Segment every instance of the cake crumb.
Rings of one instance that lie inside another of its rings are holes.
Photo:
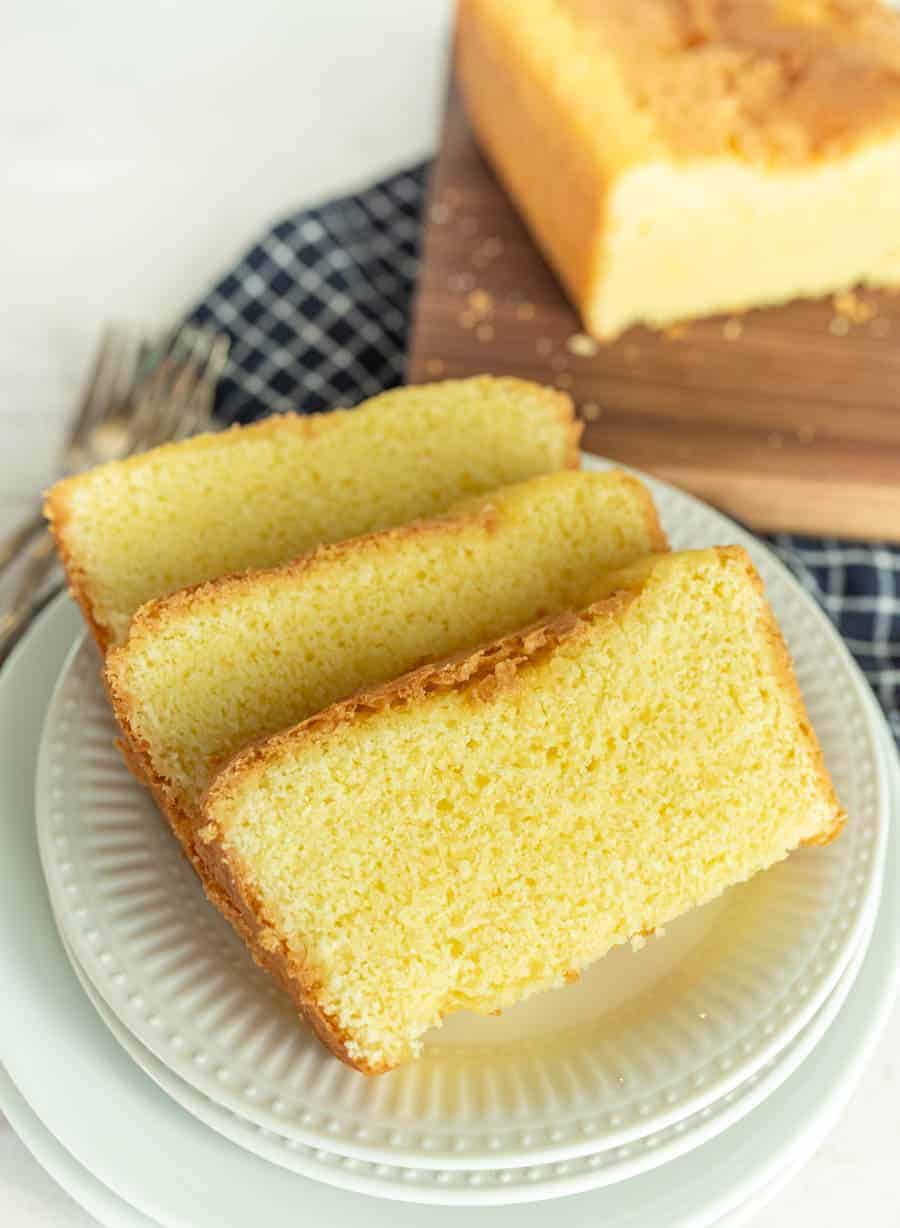
[[[536,313],[535,307],[533,303],[526,301],[519,304],[516,309],[516,315],[517,319],[525,321],[533,319]]]
[[[593,402],[585,402],[581,409],[582,417],[588,421],[593,421],[599,418],[602,411],[600,406]]]
[[[484,240],[479,246],[477,253],[482,258],[487,261],[493,260],[503,253],[504,245],[500,238],[492,237]]]
[[[850,321],[844,316],[833,316],[829,325],[829,330],[832,335],[839,336],[844,336],[848,334],[850,329]]]
[[[809,443],[815,439],[817,432],[815,426],[804,424],[797,428],[796,434],[799,441],[805,443]]]
[[[637,952],[641,950],[646,946],[647,942],[646,938],[641,934],[636,934],[631,937],[630,942],[632,952]]]
[[[486,342],[492,340],[494,336],[494,329],[492,325],[487,323],[482,323],[477,326],[475,332],[476,338],[481,342]]]
[[[598,348],[597,342],[585,333],[575,333],[568,338],[566,345],[569,352],[574,355],[580,357],[591,357],[597,354]]]
[[[439,225],[446,223],[449,219],[451,215],[451,210],[449,205],[444,202],[437,202],[432,208],[430,212],[430,219],[432,223]]]
[[[634,362],[640,357],[640,347],[632,343],[624,345],[624,358],[626,362]]]
[[[743,331],[743,324],[739,319],[731,318],[724,323],[722,330],[724,339],[729,342],[737,340],[741,335]]]
[[[491,238],[480,243],[473,253],[472,258],[472,265],[478,268],[484,268],[503,252],[503,244],[499,239]]]
[[[539,356],[543,357],[547,357],[551,354],[554,347],[551,339],[547,337],[539,337],[536,342],[536,351]]]
[[[684,338],[687,334],[689,330],[687,324],[676,323],[665,328],[663,331],[665,337],[670,340],[679,340]]]
[[[491,295],[483,289],[475,289],[469,293],[467,301],[471,310],[480,316],[488,314],[492,311],[493,305],[493,300]]]
[[[853,291],[850,291],[834,295],[832,299],[833,306],[837,315],[855,323],[865,323],[872,319],[876,313],[874,306],[862,299]]]
[[[427,375],[438,377],[444,374],[446,370],[446,365],[442,359],[428,359],[425,364],[425,371]]]
[[[871,323],[871,331],[874,336],[881,338],[887,336],[890,330],[890,320],[880,317],[874,319]]]
[[[475,283],[475,279],[473,275],[469,273],[456,273],[449,275],[447,283],[448,289],[453,292],[459,292],[464,293],[474,287]]]

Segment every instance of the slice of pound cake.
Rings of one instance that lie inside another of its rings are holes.
[[[845,818],[825,769],[780,633],[748,556],[736,547],[659,556],[600,581],[596,603],[354,697],[238,755],[215,779],[207,797],[198,847],[209,874],[230,903],[230,915],[258,960],[279,978],[327,1045],[343,1060],[368,1074],[388,1070],[419,1053],[425,1031],[457,1009],[492,1012],[567,980],[618,943],[660,926],[783,858],[800,843],[826,843],[840,831]]]
[[[219,580],[147,605],[138,612],[125,644],[107,654],[106,679],[113,706],[126,739],[128,760],[151,786],[189,854],[200,801],[216,766],[250,742],[289,727],[360,688],[387,681],[419,665],[480,644],[544,616],[587,604],[598,573],[667,547],[651,497],[639,480],[621,472],[593,473],[566,471],[501,488],[446,516],[331,545],[285,567]]]
[[[71,588],[103,650],[123,639],[130,619],[141,604],[181,588],[236,571],[282,563],[320,545],[441,512],[461,498],[536,475],[578,465],[578,432],[571,402],[565,395],[518,379],[483,377],[392,390],[355,409],[311,416],[281,415],[254,425],[162,447],[60,482],[50,490],[45,506]]]

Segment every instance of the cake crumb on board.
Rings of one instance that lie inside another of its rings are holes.
[[[566,343],[566,347],[571,354],[580,357],[591,357],[596,355],[598,351],[598,343],[591,337],[584,333],[575,333],[570,336]]]
[[[861,298],[853,290],[832,296],[832,304],[837,315],[855,323],[866,323],[876,315],[876,309],[872,304]]]

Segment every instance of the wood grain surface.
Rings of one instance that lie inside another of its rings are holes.
[[[477,149],[457,90],[451,87],[440,151],[433,171],[419,289],[410,348],[408,379],[419,381],[481,373],[514,374],[561,387],[571,394],[585,423],[585,448],[649,471],[703,497],[757,529],[900,541],[900,296],[864,291],[845,299],[796,302],[788,306],[696,322],[660,334],[636,327],[612,344],[595,344],[581,332],[579,321],[512,204]]]

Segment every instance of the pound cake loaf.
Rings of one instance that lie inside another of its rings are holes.
[[[839,291],[860,283],[884,287],[900,285],[900,15],[877,0],[602,0],[460,0],[457,73],[477,136],[583,317],[587,329],[599,338],[612,338],[637,321],[652,325]]]
[[[470,501],[445,516],[324,547],[290,565],[219,580],[144,606],[136,615],[125,643],[107,654],[105,675],[112,704],[125,738],[128,761],[151,787],[190,856],[201,798],[216,767],[250,742],[295,724],[362,687],[390,680],[414,667],[490,640],[546,615],[586,604],[598,574],[667,547],[650,494],[637,479],[618,471],[595,473],[565,471],[505,487]]]
[[[215,778],[206,800],[198,851],[256,959],[277,975],[324,1041],[344,1061],[368,1074],[386,1071],[419,1053],[424,1032],[454,1010],[493,1012],[570,979],[613,946],[662,925],[771,865],[802,843],[827,843],[845,820],[826,771],[780,634],[748,556],[737,547],[658,556],[600,579],[595,603],[344,701],[292,729],[242,752]]]
[[[48,494],[46,510],[71,587],[102,649],[122,641],[133,613],[146,601],[229,572],[280,564],[320,545],[442,512],[457,500],[508,483],[578,465],[578,432],[570,400],[559,392],[517,379],[484,377],[392,390],[354,409],[311,416],[284,415],[251,426],[168,445],[60,482]]]

